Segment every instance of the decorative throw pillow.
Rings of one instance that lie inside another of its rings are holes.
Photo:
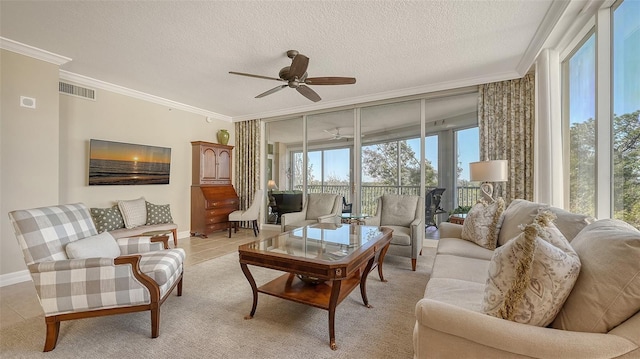
[[[140,226],[145,225],[147,221],[147,217],[146,202],[143,196],[141,198],[134,200],[118,201],[118,207],[122,214],[126,228],[131,229]]]
[[[573,247],[580,257],[582,264],[582,270],[574,287],[565,304],[553,323],[553,328],[566,330],[597,333],[606,333],[640,311],[640,231],[623,221],[611,219],[603,219],[589,225],[582,230],[571,243]]]
[[[114,207],[108,208],[91,208],[90,212],[98,233],[100,233],[117,229],[124,228],[125,226],[123,218],[119,209],[117,205],[112,206]]]
[[[482,310],[489,315],[529,325],[546,326],[554,320],[572,289],[579,274],[581,264],[578,256],[569,243],[551,221],[554,215],[544,210],[532,223],[525,226],[521,234],[496,249],[489,266],[489,276],[486,283]]]
[[[492,203],[488,204],[485,200],[481,200],[469,211],[462,228],[461,238],[475,243],[485,248],[492,250],[496,248],[498,237],[498,229],[501,224],[502,214],[504,210],[504,199],[500,197]]]
[[[498,246],[504,245],[507,241],[516,237],[521,233],[521,225],[531,224],[538,213],[540,209],[547,209],[550,207],[546,204],[536,203],[521,199],[514,199],[505,210],[503,214],[503,220],[499,231],[498,242]]]
[[[146,225],[162,224],[173,223],[169,204],[163,205],[156,205],[146,201],[147,220]]]
[[[115,258],[120,256],[121,252],[117,243],[113,236],[107,232],[74,241],[69,243],[65,246],[65,250],[69,259],[92,258]]]
[[[557,217],[554,223],[569,242],[571,242],[583,228],[596,221],[593,217],[587,216],[585,215],[572,213],[556,207],[549,207],[550,211],[554,213]]]

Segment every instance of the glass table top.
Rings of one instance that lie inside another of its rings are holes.
[[[295,229],[289,232],[285,232],[275,236],[250,243],[240,246],[240,249],[254,250],[270,253],[278,253],[296,257],[320,260],[333,261],[340,260],[357,250],[371,241],[378,239],[385,234],[380,227],[374,226],[324,223],[320,223]]]

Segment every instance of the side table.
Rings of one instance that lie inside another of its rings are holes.
[[[467,216],[467,214],[452,214],[449,218],[449,222],[451,223],[463,225],[465,220]]]
[[[369,217],[371,217],[367,214],[358,214],[346,213],[342,213],[341,216],[341,223],[347,224],[351,224],[364,225],[365,223],[365,219]]]

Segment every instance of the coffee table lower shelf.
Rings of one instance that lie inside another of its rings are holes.
[[[333,284],[337,281],[326,281],[322,283],[314,285],[307,284],[301,280],[293,273],[289,273],[281,276],[265,284],[258,288],[258,292],[271,295],[277,297],[327,310],[329,310]],[[360,283],[360,276],[359,274],[351,278],[342,280],[341,281],[336,305],[342,302]]]

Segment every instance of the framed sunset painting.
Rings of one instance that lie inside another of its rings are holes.
[[[95,139],[90,139],[89,171],[89,185],[133,185],[156,184],[169,184],[171,152],[171,148],[115,142]]]

